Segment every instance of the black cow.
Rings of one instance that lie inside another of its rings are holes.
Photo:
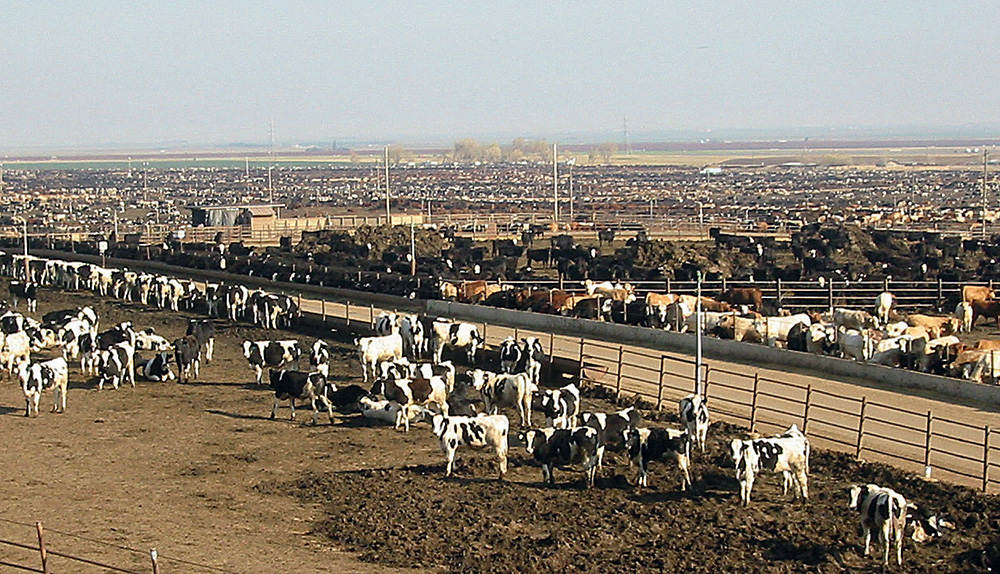
[[[281,401],[286,399],[290,401],[291,419],[295,419],[295,400],[308,401],[312,406],[314,412],[313,425],[317,424],[318,412],[317,403],[323,404],[330,417],[330,424],[333,425],[333,414],[332,405],[327,396],[327,383],[322,374],[317,372],[311,373],[289,370],[276,370],[272,369],[269,374],[270,382],[270,388],[275,392],[275,401],[269,419],[274,419]]]
[[[509,374],[516,372],[517,369],[522,366],[523,351],[513,336],[507,338],[500,344],[499,356],[501,372]]]
[[[274,368],[286,366],[294,362],[297,366],[302,353],[297,340],[282,340],[278,341],[243,341],[243,353],[250,366],[255,372],[257,385],[262,384],[262,375],[264,367],[270,367]]]
[[[585,475],[585,485],[592,488],[596,475],[598,460],[598,431],[591,427],[578,427],[571,429],[556,429],[548,428],[536,430],[530,430],[520,434],[519,438],[527,450],[542,467],[544,482],[555,485],[553,468],[581,462]]]
[[[625,444],[632,462],[639,467],[639,477],[636,485],[643,487],[648,486],[648,465],[651,460],[669,460],[675,462],[682,472],[682,490],[686,490],[691,484],[689,470],[690,462],[688,454],[689,450],[690,436],[686,431],[680,431],[672,429],[653,428],[629,429],[624,430]]]
[[[30,282],[11,281],[9,285],[9,291],[14,300],[15,308],[19,299],[25,299],[28,312],[35,312],[37,307],[37,295],[38,283]]]
[[[134,349],[136,341],[136,335],[131,322],[127,321],[119,324],[112,328],[102,332],[97,335],[97,347],[102,350],[106,350],[119,343],[129,343]]]
[[[337,410],[341,412],[358,412],[358,402],[363,397],[373,397],[370,393],[362,387],[355,384],[353,384],[327,393],[329,399]]]
[[[174,357],[178,370],[179,382],[184,383],[191,379],[192,372],[194,377],[198,379],[200,348],[198,341],[193,335],[187,335],[174,341]]]

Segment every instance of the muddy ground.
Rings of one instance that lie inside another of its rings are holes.
[[[454,478],[444,479],[444,460],[426,423],[417,423],[408,435],[346,414],[312,427],[310,411],[298,410],[295,423],[284,406],[275,421],[267,420],[273,395],[255,385],[237,346],[245,338],[298,338],[310,344],[319,333],[265,333],[257,328],[221,324],[214,362],[204,367],[197,383],[141,383],[135,388],[99,391],[73,367],[66,414],[50,414],[51,396],[43,396],[41,416],[26,420],[21,390],[12,382],[0,382],[0,431],[3,435],[0,539],[30,543],[35,520],[45,523],[50,548],[127,568],[149,571],[148,548],[156,547],[163,558],[163,572],[209,572],[182,560],[234,572],[388,572],[403,569],[466,572],[522,571],[527,572],[881,572],[877,558],[861,556],[856,515],[848,511],[846,491],[851,482],[874,482],[895,488],[914,501],[940,511],[959,526],[940,540],[920,546],[907,540],[901,572],[975,572],[983,549],[1000,531],[1000,499],[907,476],[882,466],[861,464],[839,454],[813,452],[808,504],[793,504],[781,495],[778,476],[766,476],[757,482],[749,509],[739,508],[737,486],[724,454],[725,443],[742,430],[713,424],[708,453],[695,455],[693,489],[680,493],[676,470],[654,462],[647,489],[633,488],[634,476],[620,456],[610,455],[595,489],[583,489],[581,474],[573,469],[557,471],[555,488],[541,485],[541,471],[515,444],[507,481],[497,482],[494,456],[461,449]],[[95,302],[105,326],[126,319],[172,338],[182,334],[187,314],[156,311],[126,302],[97,302],[88,294],[43,291],[38,313]],[[339,349],[331,377],[338,385],[360,382],[360,367],[352,355],[347,333],[326,333]],[[0,544],[0,561],[37,564],[37,558],[22,550]],[[101,570],[52,558],[53,572],[95,572]],[[621,407],[590,397],[584,408],[609,411]]]

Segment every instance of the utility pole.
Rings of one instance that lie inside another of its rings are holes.
[[[555,230],[558,231],[559,219],[558,192],[558,172],[557,167],[558,163],[557,158],[557,144],[553,143],[553,181],[554,203],[554,218]]]
[[[575,163],[575,157],[567,161],[569,168],[569,208],[570,228],[572,229],[573,224],[574,220],[574,197],[572,173],[572,168]]]
[[[986,220],[987,202],[987,175],[988,155],[988,151],[984,146],[983,155],[983,171],[982,194],[982,238],[985,239],[987,234],[986,235],[987,218]]]
[[[702,274],[700,269],[696,273],[697,283],[697,296],[695,313],[696,319],[696,352],[695,375],[695,394],[699,396],[703,395],[702,366],[703,361],[702,348],[702,307],[701,303],[702,287]]]
[[[411,258],[410,266],[411,276],[416,276],[416,267],[415,244],[415,233],[414,224],[411,218],[410,232],[411,246],[410,252]]]
[[[626,155],[630,155],[628,135],[628,119],[626,115],[623,119],[623,150]]]
[[[385,192],[386,214],[386,224],[391,227],[390,200],[389,175],[389,163],[388,146],[385,146],[384,150],[385,172]]]

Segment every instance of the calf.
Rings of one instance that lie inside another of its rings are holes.
[[[572,383],[559,389],[536,391],[533,396],[539,400],[539,410],[546,416],[546,425],[550,427],[566,429],[575,427],[580,410],[580,393],[576,386]]]
[[[424,415],[424,408],[415,405],[409,405],[409,408],[394,401],[386,400],[376,400],[369,396],[362,396],[357,401],[357,407],[362,417],[369,418],[396,425],[402,424],[404,416],[408,422],[414,422]]]
[[[60,357],[43,362],[26,365],[20,374],[22,390],[26,400],[26,411],[25,416],[31,416],[33,411],[36,417],[39,411],[39,404],[42,392],[52,388],[54,401],[52,412],[65,412],[68,381],[68,364],[64,358]]]
[[[136,374],[145,380],[155,382],[163,382],[172,380],[176,377],[170,369],[170,363],[172,356],[170,352],[161,351],[148,360],[141,360],[136,354],[135,363]]]
[[[598,468],[603,468],[603,457],[605,449],[610,446],[614,450],[626,450],[627,432],[638,428],[641,421],[641,414],[634,406],[614,413],[583,413],[580,420],[582,425],[591,427],[598,431]]]
[[[192,372],[194,378],[198,378],[200,347],[196,338],[190,335],[174,340],[174,357],[178,370],[178,374],[179,382],[184,383],[188,381],[192,378]]]
[[[269,374],[270,388],[275,392],[275,401],[269,418],[274,419],[281,401],[286,399],[290,401],[291,420],[295,420],[295,400],[308,401],[314,412],[312,424],[317,425],[318,411],[317,402],[324,405],[328,413],[331,426],[333,422],[333,414],[332,405],[326,394],[327,384],[325,378],[318,372],[310,373],[283,369],[279,370],[272,369]]]
[[[928,331],[930,338],[936,338],[954,333],[959,329],[959,321],[953,317],[939,317],[921,314],[912,314],[907,317],[907,323],[913,327],[923,327]],[[1000,316],[1000,302],[996,304],[994,317]],[[976,317],[976,305],[974,302],[973,307],[973,325]]]
[[[23,331],[8,335],[0,335],[0,362],[8,374],[13,374],[15,365],[20,362],[29,361],[31,350],[31,340],[27,333]]]
[[[959,323],[959,327],[958,331],[967,333],[971,332],[973,324],[973,315],[972,304],[968,302],[961,302],[956,305],[954,314]]]
[[[696,394],[692,394],[681,398],[678,403],[679,415],[687,431],[689,437],[698,446],[702,453],[706,451],[707,433],[709,426],[709,415],[707,407],[707,399]]]
[[[377,377],[376,366],[379,362],[389,360],[397,360],[403,357],[403,348],[402,337],[398,334],[385,336],[360,338],[355,340],[363,372],[363,382],[369,382],[369,372],[373,380]]]
[[[885,325],[889,324],[892,307],[894,306],[895,300],[894,296],[888,292],[882,292],[876,297],[875,306],[876,311],[875,315],[879,325]]]
[[[651,460],[668,460],[676,464],[682,473],[682,480],[681,489],[686,490],[692,484],[689,471],[690,461],[689,455],[690,447],[690,434],[686,431],[681,431],[673,429],[652,428],[626,429],[625,434],[625,443],[631,462],[639,468],[639,476],[637,480],[637,486],[648,487],[648,465]]]
[[[476,325],[465,323],[457,323],[437,320],[432,324],[431,341],[433,349],[433,360],[437,363],[441,362],[443,349],[447,347],[452,348],[465,348],[469,364],[474,364],[477,350],[484,344],[484,340]]]
[[[327,397],[338,411],[345,412],[353,412],[359,410],[359,402],[363,397],[371,398],[370,393],[361,386],[352,384],[327,393]]]
[[[501,480],[505,477],[508,466],[507,462],[509,421],[505,415],[484,415],[473,417],[448,416],[437,414],[432,417],[432,430],[440,442],[440,446],[447,459],[446,476],[451,476],[458,446],[466,445],[475,448],[492,447],[499,458],[499,476]]]
[[[510,374],[500,374],[476,369],[468,372],[472,381],[472,385],[482,396],[486,414],[497,414],[498,406],[516,406],[520,415],[522,427],[528,427],[531,423],[531,410],[532,396],[538,389],[526,373]]]
[[[859,512],[865,542],[864,555],[869,555],[872,528],[880,532],[880,541],[883,546],[883,564],[888,567],[890,546],[895,545],[897,564],[901,566],[901,555],[906,519],[906,510],[907,504],[905,498],[891,489],[872,484],[855,485],[850,488],[849,508]]]
[[[556,429],[550,428],[529,430],[519,435],[519,439],[525,446],[526,450],[542,466],[543,480],[554,486],[554,468],[582,462],[586,487],[593,487],[596,476],[598,460],[598,431],[591,427],[578,427],[571,429]]]
[[[214,353],[215,333],[215,326],[212,320],[189,319],[185,335],[193,336],[197,340],[199,347],[199,355],[203,352],[206,363],[211,362]]]
[[[809,444],[807,438],[794,426],[784,433],[775,437],[752,440],[733,439],[730,444],[732,457],[736,468],[736,477],[740,484],[741,501],[744,506],[748,506],[756,474],[761,470],[783,473],[783,494],[787,494],[789,473],[795,487],[794,497],[801,495],[803,500],[808,498],[807,476],[808,472]]]
[[[246,358],[251,369],[255,372],[256,384],[262,384],[262,376],[264,368],[268,367],[277,368],[285,368],[294,362],[297,367],[301,352],[298,341],[294,340],[260,341],[253,341],[245,340],[242,345],[244,357]],[[196,346],[198,341],[192,337],[195,341]]]
[[[104,383],[110,383],[114,389],[117,389],[127,381],[131,381],[134,388],[134,373],[129,374],[128,370],[134,367],[134,349],[128,342],[122,342],[112,346],[108,349],[98,350],[98,390],[103,390]]]
[[[400,331],[403,341],[404,355],[414,360],[418,359],[422,356],[425,345],[425,338],[424,325],[417,316],[418,315],[404,315],[400,324]]]
[[[976,286],[968,285],[962,287],[962,301],[970,303],[974,301],[991,301],[996,297],[993,289],[987,286]]]
[[[310,353],[309,362],[312,369],[323,374],[325,378],[329,378],[330,347],[323,339],[318,339],[313,345]]]

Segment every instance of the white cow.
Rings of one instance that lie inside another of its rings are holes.
[[[499,475],[502,480],[507,472],[507,462],[509,422],[505,415],[482,415],[475,417],[453,417],[437,414],[432,419],[432,430],[439,440],[441,448],[447,458],[446,477],[451,475],[458,445],[464,445],[476,448],[492,447],[499,458]]]
[[[516,406],[521,418],[521,427],[527,427],[531,425],[532,400],[534,394],[538,389],[527,373],[507,374],[500,374],[477,369],[467,372],[472,381],[472,386],[482,395],[486,414],[497,414],[498,406]]]
[[[376,366],[379,362],[389,360],[397,360],[403,358],[403,344],[401,335],[397,334],[356,339],[355,344],[358,349],[359,359],[363,369],[363,382],[369,382],[369,372],[373,381],[377,376]]]
[[[883,546],[883,563],[888,567],[890,546],[895,545],[897,564],[901,565],[901,554],[906,522],[907,506],[905,498],[891,489],[872,484],[851,486],[849,508],[859,512],[865,542],[864,555],[870,555],[871,530],[875,529],[879,531],[880,541]]]
[[[679,414],[688,434],[704,454],[706,448],[707,434],[709,426],[709,413],[707,407],[707,398],[703,398],[699,395],[691,394],[680,399],[678,404]]]
[[[435,320],[432,325],[431,342],[433,350],[433,359],[435,363],[440,363],[442,359],[442,352],[445,347],[454,348],[466,348],[469,364],[474,364],[476,352],[485,342],[476,325],[466,323]]]
[[[775,437],[752,440],[732,439],[731,444],[731,452],[736,468],[736,477],[740,484],[740,493],[741,501],[744,506],[748,505],[756,474],[763,470],[783,473],[783,494],[787,494],[790,477],[795,487],[793,497],[801,496],[803,500],[808,498],[807,476],[810,447],[807,439],[798,429],[795,424],[784,433]]]
[[[895,302],[892,294],[888,292],[881,292],[876,298],[875,307],[876,311],[876,315],[879,325],[886,325],[889,323],[891,310]]]

